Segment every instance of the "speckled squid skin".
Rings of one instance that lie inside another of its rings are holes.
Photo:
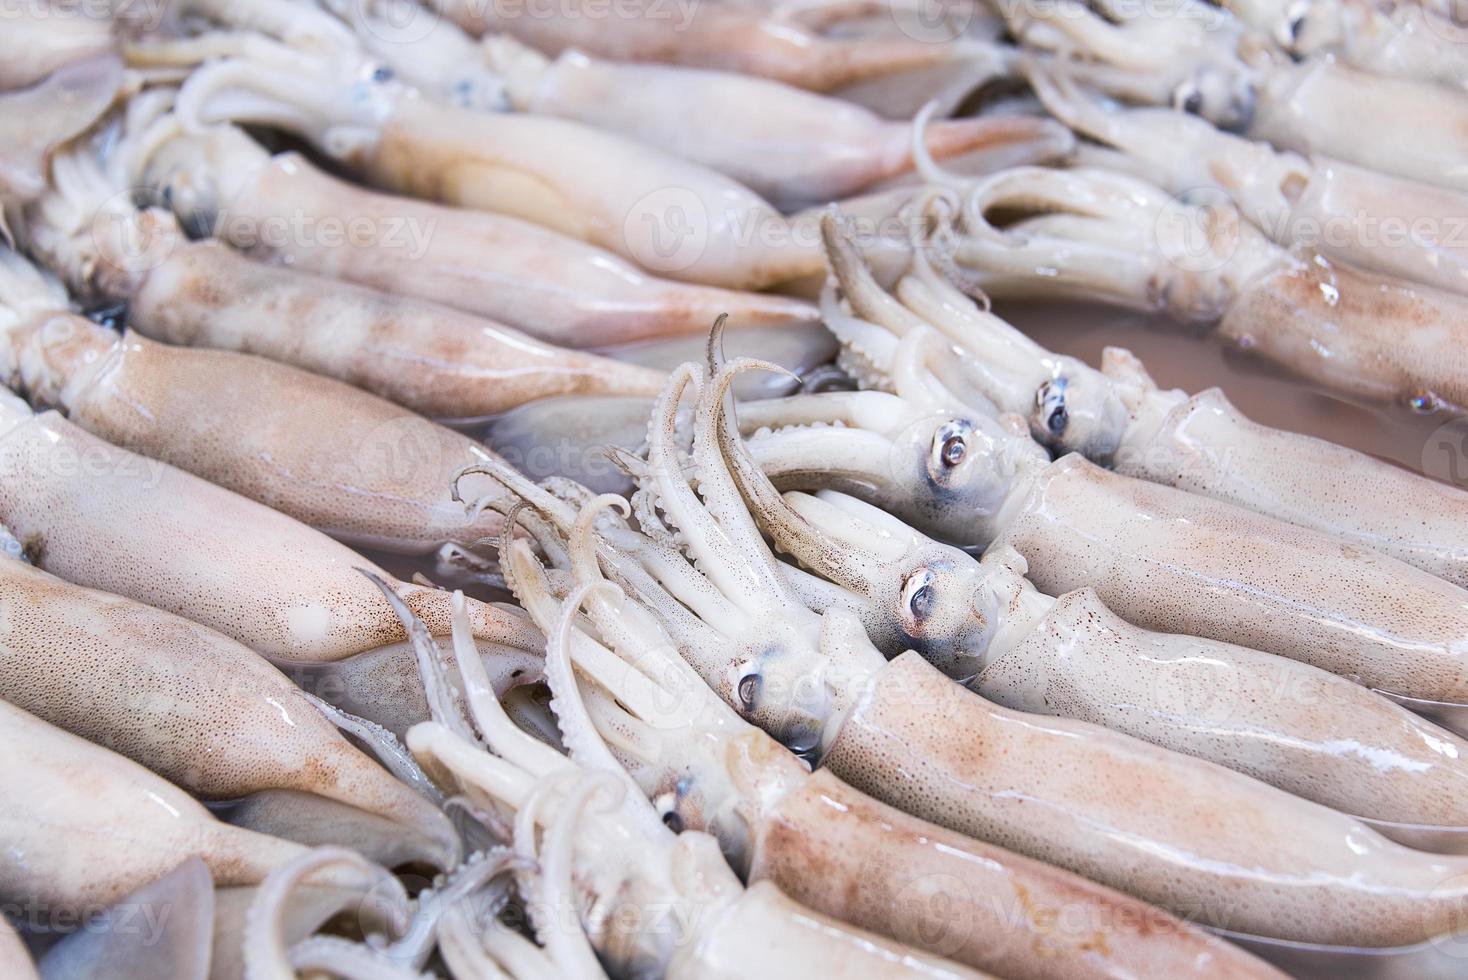
[[[696,942],[677,951],[665,974],[667,980],[737,980],[755,976],[771,980],[801,980],[823,974],[856,980],[979,978],[985,975],[920,952],[895,942],[834,921],[796,903],[769,882],[755,882],[730,904],[700,921]]]
[[[1408,280],[1365,272],[1306,251],[1301,262],[1284,264],[1247,285],[1233,301],[1217,328],[1223,337],[1324,387],[1377,401],[1403,403],[1413,398],[1433,398],[1455,405],[1468,405],[1468,296]],[[1468,292],[1467,273],[1460,288]],[[1459,204],[1460,212],[1468,203],[1465,197]]]
[[[12,980],[38,980],[35,966],[27,950],[7,919],[0,918],[0,974]]]
[[[376,185],[429,200],[511,215],[591,243],[671,279],[730,289],[762,289],[823,272],[824,260],[816,237],[799,234],[769,203],[725,176],[628,139],[567,120],[516,113],[473,114],[415,102],[412,111],[396,113],[384,123],[374,149],[361,164],[365,176]],[[588,182],[584,171],[590,159],[604,179]]]
[[[1113,462],[1117,472],[1218,499],[1374,549],[1468,588],[1468,494],[1458,487],[1417,476],[1405,470],[1322,439],[1260,425],[1244,416],[1218,388],[1198,393],[1170,413],[1146,444],[1124,450]],[[1444,349],[1441,356],[1452,357],[1456,352]]]
[[[298,155],[287,154],[271,159],[227,205],[229,214],[264,228],[302,214],[323,225],[353,219],[370,223],[385,241],[361,246],[317,236],[289,236],[266,243],[233,222],[223,222],[218,234],[300,269],[442,304],[486,316],[547,341],[569,347],[602,346],[673,334],[705,334],[718,314],[728,312],[735,326],[768,326],[817,320],[816,309],[803,301],[678,283],[649,274],[610,252],[517,218],[370,192],[324,174]]]
[[[1015,647],[992,660],[969,686],[983,697],[1014,710],[1075,719],[1115,730],[1163,747],[1214,762],[1345,813],[1387,821],[1450,826],[1468,826],[1468,742],[1353,682],[1298,662],[1225,643],[1140,629],[1112,614],[1089,588],[1067,593]]]
[[[182,788],[208,799],[235,799],[263,789],[291,789],[315,793],[388,818],[430,835],[437,848],[421,857],[447,870],[458,858],[457,833],[439,809],[352,746],[285,676],[238,642],[197,623],[121,597],[73,585],[17,560],[0,561],[0,697],[52,724],[133,759]]]
[[[1428,573],[1371,550],[1178,489],[1120,476],[1071,454],[1046,469],[995,542],[1012,546],[1028,559],[1030,580],[1043,592],[1056,595],[1092,585],[1106,606],[1128,621],[1148,629],[1210,638],[1288,657],[1400,695],[1457,702],[1468,695],[1468,592]]]
[[[426,553],[449,541],[471,546],[498,532],[499,516],[490,512],[469,523],[464,506],[449,499],[454,474],[462,467],[491,457],[490,451],[468,438],[350,385],[258,357],[223,351],[170,347],[128,331],[119,341],[114,333],[76,316],[50,316],[31,333],[18,332],[22,383],[35,401],[60,406],[74,423],[116,445],[170,463],[265,504],[345,541],[405,553]],[[491,486],[477,479],[463,490],[470,500]]]
[[[1245,933],[1329,944],[1382,947],[1409,944],[1450,931],[1468,907],[1468,859],[1415,852],[1382,838],[1353,819],[1236,773],[1085,723],[1014,712],[989,703],[944,677],[913,652],[898,657],[853,709],[824,763],[850,785],[915,815],[1028,856],[1071,870],[1195,920]]]
[[[1166,912],[1078,876],[918,820],[852,789],[822,768],[781,799],[766,814],[749,877],[771,881],[798,902],[856,926],[896,936],[912,946],[972,967],[1019,980],[1077,980],[1131,977],[1277,977],[1276,971],[1236,947],[1188,925]]]
[[[436,0],[434,6],[470,33],[505,32],[551,56],[572,47],[612,61],[651,61],[718,69],[765,77],[816,91],[827,91],[861,80],[940,63],[953,57],[947,46],[911,39],[828,39],[811,33],[792,20],[773,18],[771,9],[761,4],[691,4],[685,10],[677,4],[660,4],[653,0],[633,0],[616,16],[596,16],[594,1],[583,11],[579,0],[559,8],[561,16],[536,16],[512,1],[506,10],[500,4],[457,0]]]
[[[664,380],[659,372],[581,352],[554,347],[493,321],[432,303],[253,261],[219,242],[185,244],[145,275],[129,306],[129,326],[156,340],[186,346],[215,348],[262,356],[361,387],[421,414],[437,418],[471,418],[496,415],[535,399],[565,395],[654,395]]]
[[[288,660],[333,661],[407,639],[402,626],[360,567],[391,577],[347,547],[285,515],[183,471],[112,446],[51,411],[0,424],[0,516],[41,568],[69,581],[131,598],[210,626],[261,653]],[[469,609],[476,636],[543,650],[543,642],[530,625],[472,600]],[[399,594],[436,636],[450,632],[450,594],[439,590],[399,583]]]
[[[0,700],[0,837],[7,845],[0,853],[0,898],[72,909],[110,904],[140,886],[165,874],[189,855],[202,857],[218,886],[258,884],[271,870],[307,853],[301,846],[219,823],[187,793],[126,758],[48,724]]]

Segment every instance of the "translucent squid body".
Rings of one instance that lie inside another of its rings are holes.
[[[34,85],[65,66],[110,53],[115,47],[112,20],[107,17],[92,16],[89,11],[66,4],[18,3],[8,5],[4,13],[4,30],[0,32],[0,91],[22,89]]]
[[[470,34],[506,33],[552,57],[572,48],[609,61],[666,63],[756,75],[819,92],[901,71],[936,65],[965,56],[964,48],[891,32],[872,37],[823,36],[818,29],[869,10],[862,5],[834,5],[828,10],[791,4],[661,4],[653,0],[638,0],[612,17],[579,0],[551,11],[532,11],[513,3],[482,3],[471,0],[436,0],[432,5]]]
[[[238,36],[238,56],[209,62],[193,72],[179,91],[177,112],[191,131],[226,120],[276,125],[311,141],[320,151],[354,169],[373,184],[411,196],[518,217],[610,250],[653,272],[684,281],[736,289],[759,289],[801,279],[821,270],[820,245],[753,192],[721,174],[612,133],[567,120],[519,113],[486,113],[428,100],[358,55],[307,54],[254,35]]]
[[[784,326],[817,321],[816,309],[800,300],[679,283],[650,274],[606,250],[517,218],[375,193],[329,176],[295,152],[272,156],[242,132],[227,126],[191,137],[165,125],[170,136],[140,155],[132,180],[171,204],[186,224],[209,231],[259,259],[409,297],[415,297],[483,316],[551,343],[571,347],[599,347],[675,334],[703,333],[716,315],[727,311],[740,326]]]
[[[911,650],[886,663],[849,611],[811,612],[764,544],[720,455],[715,417],[695,422],[691,456],[677,444],[676,407],[685,391],[717,383],[690,364],[674,374],[654,413],[645,461],[622,457],[644,487],[635,506],[641,527],[689,555],[681,564],[668,549],[641,549],[631,554],[659,587],[635,591],[690,664],[735,711],[855,787],[916,816],[1063,867],[1161,905],[1249,932],[1326,943],[1393,945],[1437,934],[1468,898],[1443,883],[1460,873],[1461,858],[1432,856],[1396,845],[1348,817],[1230,770],[1090,724],[1012,711],[967,692]],[[1140,809],[1133,804],[1145,785],[1150,799],[1188,802]],[[962,440],[943,455],[956,466],[968,448]],[[814,476],[829,456],[806,457],[803,469]],[[1194,818],[1201,806],[1211,815],[1205,831]]]
[[[1042,978],[1109,976],[1118,972],[1247,975],[1271,971],[1158,911],[1064,872],[918,820],[851,788],[824,768],[813,773],[764,733],[738,717],[678,655],[656,618],[602,578],[598,563],[604,556],[616,577],[642,581],[654,595],[659,587],[610,547],[595,544],[597,534],[652,554],[657,548],[616,524],[598,527],[598,512],[609,503],[626,509],[621,498],[559,500],[515,474],[500,473],[552,526],[549,552],[568,556],[570,567],[544,571],[524,540],[504,547],[506,573],[521,601],[555,641],[572,610],[558,597],[569,573],[598,637],[578,631],[570,634],[568,654],[577,671],[596,685],[587,691],[587,718],[563,712],[559,718],[569,744],[604,742],[671,827],[713,833],[732,866],[750,881],[769,881],[814,909],[998,975]],[[1050,909],[1082,907],[1097,930],[1057,935],[1044,927]],[[546,673],[554,694],[575,683],[568,667],[553,656]],[[1017,919],[996,912],[1013,900],[1032,911]],[[953,928],[935,928],[929,913],[939,903]],[[908,903],[901,896],[917,893],[929,900]]]
[[[1034,439],[1056,454],[1076,452],[1119,473],[1199,493],[1381,552],[1468,587],[1468,493],[1322,440],[1263,426],[1248,419],[1216,388],[1193,395],[1158,388],[1141,364],[1125,349],[1107,348],[1100,370],[1045,349],[965,295],[920,252],[891,295],[877,286],[834,219],[828,225],[836,276],[853,318],[828,294],[827,321],[843,340],[847,364],[872,383],[890,386],[904,343],[932,370],[961,376],[954,386],[975,396],[956,408],[993,409],[1024,418]],[[955,274],[1002,294],[1040,287],[1025,271],[1043,266],[1057,272],[1043,280],[1064,291],[1122,290],[1167,267],[1165,262],[1107,242],[1101,229],[1111,214],[1136,214],[1138,235],[1158,196],[1132,178],[1096,172],[1023,169],[977,184],[964,212],[972,233],[933,243],[935,256],[949,245],[964,267]],[[1312,363],[1332,363],[1333,376],[1354,378],[1358,393],[1412,390],[1455,391],[1468,380],[1468,360],[1458,376],[1453,344],[1421,324],[1404,325],[1362,316],[1347,323],[1343,316],[1292,339],[1291,325],[1257,314],[1286,297],[1278,282],[1302,271],[1284,259],[1282,273],[1251,285],[1218,327],[1227,335],[1246,328],[1266,352],[1316,350]],[[1067,209],[1002,231],[977,223],[986,210],[1012,204]],[[1335,309],[1340,312],[1383,301],[1384,292],[1347,279]],[[1320,356],[1316,337],[1337,339],[1330,357]],[[1247,240],[1239,260],[1271,247]],[[951,344],[922,340],[930,328]],[[1091,222],[1097,232],[1080,240]]]
[[[288,679],[253,652],[209,628],[128,599],[66,583],[13,557],[0,561],[4,597],[0,604],[8,628],[0,675],[0,698],[62,728],[126,755],[183,788],[209,799],[235,799],[263,789],[295,789],[319,794],[395,820],[419,858],[445,870],[458,863],[458,836],[436,804],[352,747],[319,710]],[[141,713],[149,719],[143,727],[135,723]]]
[[[1047,109],[1079,133],[1119,152],[1092,154],[1089,158],[1142,176],[1188,202],[1217,208],[1231,201],[1241,215],[1281,246],[1309,245],[1331,260],[1341,260],[1358,268],[1461,293],[1468,292],[1468,254],[1456,216],[1468,213],[1468,197],[1452,188],[1401,177],[1320,156],[1307,157],[1217,130],[1204,120],[1170,110],[1144,108],[1128,109],[1096,101],[1065,75],[1032,65],[1027,76]]]

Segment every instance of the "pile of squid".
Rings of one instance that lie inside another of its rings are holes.
[[[1037,301],[1137,311],[1352,411],[1430,417],[1462,443],[1468,372],[1468,24],[1441,0],[1033,0],[621,0],[154,0],[0,4],[0,978],[154,980],[944,977],[1070,980],[1459,976],[1468,914],[1468,491],[1340,444],[1253,420],[1222,391],[1165,388],[1132,351],[1110,345],[1095,362],[1047,347],[1005,318]]]

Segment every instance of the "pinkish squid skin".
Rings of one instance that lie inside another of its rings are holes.
[[[466,31],[475,34],[505,32],[552,57],[573,48],[610,61],[667,63],[757,75],[815,91],[826,91],[854,82],[947,61],[957,56],[945,45],[906,38],[826,38],[807,30],[797,19],[758,4],[660,5],[651,0],[639,0],[628,9],[634,16],[597,17],[573,3],[562,16],[532,16],[522,7],[457,0],[435,0],[434,6]]]
[[[153,339],[172,344],[221,349],[262,356],[352,384],[431,418],[464,419],[497,415],[535,399],[567,395],[652,395],[662,386],[660,372],[546,344],[489,320],[446,307],[254,261],[219,242],[183,244],[143,277],[128,306],[128,324]]]
[[[270,157],[241,132],[227,129],[165,145],[146,170],[145,184],[168,194],[182,216],[208,225],[216,235],[264,260],[406,296],[413,296],[490,318],[548,342],[572,348],[607,346],[665,335],[703,333],[719,314],[727,311],[738,326],[773,326],[818,320],[814,306],[798,300],[674,282],[649,273],[603,249],[517,218],[374,193],[325,174],[296,153]],[[376,230],[372,241],[356,243],[315,235],[264,235],[259,231],[284,226],[299,214],[308,227],[345,227],[349,219]]]
[[[163,875],[191,854],[202,857],[220,886],[257,884],[273,869],[305,853],[301,846],[219,823],[189,794],[130,760],[53,726],[0,700],[0,834],[10,843],[0,857],[0,895],[8,901],[38,901],[55,908],[81,908],[114,902],[132,890]]]
[[[1238,774],[1084,723],[1024,714],[985,703],[909,652],[897,658],[853,708],[824,764],[857,789],[933,822],[1090,877],[1193,919],[1242,932],[1329,944],[1389,947],[1417,942],[1448,931],[1468,900],[1464,858],[1429,855],[1391,843],[1353,819]],[[934,717],[945,719],[941,738],[931,729]],[[1144,796],[1155,805],[1137,808]]]
[[[0,418],[0,517],[40,567],[68,581],[130,598],[205,624],[267,656],[281,661],[342,661],[365,652],[407,647],[401,623],[381,604],[379,592],[357,569],[387,574],[347,547],[277,511],[166,464],[112,446],[51,411],[32,416],[25,404],[6,394]],[[543,642],[530,624],[490,605],[469,603],[475,639],[538,650]],[[441,590],[399,583],[400,595],[436,636],[449,631],[449,595]]]
[[[0,561],[0,611],[6,624],[0,697],[48,722],[118,752],[205,799],[227,799],[274,787],[315,793],[386,817],[429,836],[433,849],[418,856],[444,870],[456,865],[460,855],[456,832],[439,808],[351,745],[284,675],[241,644],[204,626],[121,597],[69,584],[18,560]],[[147,725],[135,725],[140,715],[147,715]]]
[[[848,196],[912,169],[912,133],[910,124],[885,120],[857,105],[750,76],[672,66],[620,63],[590,58],[579,50],[565,52],[550,63],[506,39],[487,39],[484,44],[512,80],[509,93],[520,110],[568,118],[620,132],[725,173],[784,209],[823,203]],[[926,125],[923,136],[928,152],[936,159],[988,152],[1015,162],[1062,157],[1071,147],[1071,135],[1048,120],[1016,116],[935,121]]]
[[[115,444],[153,458],[168,461],[349,542],[405,553],[428,553],[448,541],[470,546],[498,531],[498,519],[470,523],[447,491],[455,471],[492,454],[470,439],[350,385],[261,358],[225,351],[170,347],[129,332],[122,336],[69,313],[42,314],[10,330],[12,376],[37,404],[59,406],[75,424]]]
[[[1055,595],[1092,585],[1108,607],[1131,622],[1150,629],[1213,638],[1296,659],[1374,687],[1413,697],[1459,702],[1468,696],[1468,592],[1432,575],[1371,550],[1179,490],[1112,474],[1073,454],[1053,463],[1015,505],[996,542],[1013,546],[1030,561],[1030,577],[1041,590]]]

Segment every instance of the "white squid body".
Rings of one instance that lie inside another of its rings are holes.
[[[67,4],[25,3],[9,4],[0,15],[0,85],[0,90],[20,89],[35,84],[53,72],[71,63],[114,50],[113,25],[111,19],[90,16]]]
[[[1011,545],[1028,559],[1031,580],[1052,596],[1092,585],[1108,607],[1131,622],[1155,630],[1211,638],[1289,657],[1396,694],[1454,702],[1468,697],[1468,591],[1372,550],[1173,488],[1127,478],[1102,469],[1073,454],[1051,465],[1013,508],[996,542]]]
[[[621,137],[565,120],[522,114],[482,114],[421,103],[387,118],[370,153],[361,162],[362,173],[375,184],[416,197],[518,217],[609,250],[657,274],[682,281],[733,289],[763,289],[818,273],[823,266],[818,241],[800,231],[761,197],[724,176]]]
[[[44,570],[77,584],[125,596],[205,624],[267,656],[289,661],[335,661],[383,647],[406,647],[403,627],[381,601],[381,594],[357,569],[388,575],[345,546],[279,512],[168,465],[107,444],[51,411],[33,416],[19,400],[6,395],[0,441],[0,517]],[[469,603],[475,636],[538,649],[541,641],[533,629],[487,605]],[[451,627],[448,593],[400,582],[399,594],[435,635],[446,635]]]
[[[169,189],[176,204],[199,203],[221,237],[263,258],[272,258],[298,269],[427,300],[488,317],[550,342],[569,347],[605,346],[669,334],[704,333],[719,314],[727,312],[737,326],[769,326],[818,320],[816,309],[798,300],[677,283],[645,272],[613,253],[519,219],[375,193],[326,175],[295,153],[270,158],[238,130],[221,130],[201,142],[180,141],[164,148],[147,172],[146,184]],[[317,235],[261,236],[258,229],[289,228],[295,217],[303,217],[309,227],[349,227],[357,222],[376,231],[377,240],[361,245]],[[201,156],[218,168],[210,201],[198,202]]]
[[[1468,903],[1468,858],[1429,855],[1391,843],[1354,819],[1231,771],[1087,723],[1015,712],[989,703],[946,678],[913,651],[897,657],[855,703],[823,763],[844,780],[872,796],[941,825],[1071,870],[1198,920],[1243,932],[1327,944],[1380,947],[1414,943],[1448,931]]]
[[[147,272],[128,306],[128,325],[166,343],[259,355],[352,384],[430,417],[460,419],[496,415],[535,399],[567,395],[653,395],[661,387],[662,375],[656,371],[546,344],[494,321],[425,301],[257,262],[218,242],[184,244]]]
[[[42,193],[47,185],[47,168],[50,152],[85,131],[110,107],[123,88],[124,76],[120,60],[110,55],[67,64],[36,85],[19,92],[0,92],[0,202],[25,201]],[[9,30],[10,21],[0,13],[0,25]]]
[[[452,477],[461,467],[488,457],[489,451],[470,439],[352,386],[261,358],[229,352],[164,346],[130,332],[122,336],[69,313],[42,314],[12,328],[13,360],[22,386],[38,403],[59,405],[73,422],[108,441],[153,458],[168,461],[348,541],[406,553],[426,553],[451,540],[470,546],[498,529],[497,518],[471,522],[448,494]]]
[[[522,110],[568,118],[620,132],[726,174],[785,209],[841,199],[913,168],[911,128],[908,124],[885,120],[860,106],[796,89],[777,82],[742,75],[677,67],[600,61],[573,50],[562,55],[511,90]],[[1058,157],[1070,147],[1071,137],[1047,120],[1020,116],[939,121],[928,124],[923,136],[929,153],[938,160],[970,153],[990,154],[990,165]]]
[[[127,756],[180,786],[209,799],[232,799],[267,788],[287,788],[316,793],[395,820],[410,834],[426,835],[424,858],[444,870],[456,864],[459,851],[455,832],[442,811],[349,744],[285,676],[239,643],[204,626],[130,600],[66,583],[18,560],[0,561],[0,617],[5,645],[0,657],[0,697],[48,722]]]
[[[1427,83],[1412,79],[1385,77],[1343,65],[1331,58],[1314,58],[1295,66],[1271,72],[1259,94],[1258,110],[1248,129],[1249,136],[1303,153],[1346,161],[1362,167],[1468,193],[1468,93],[1461,88]]]
[[[950,60],[955,56],[946,45],[908,38],[828,38],[817,35],[773,7],[757,3],[680,4],[635,0],[610,17],[580,0],[571,0],[546,17],[517,4],[486,3],[469,0],[435,0],[432,5],[469,33],[505,32],[552,57],[571,47],[611,61],[633,62],[648,61],[715,69],[775,79],[794,86],[819,91]]]
[[[301,846],[219,823],[187,793],[130,760],[53,726],[0,700],[0,834],[8,844],[0,856],[0,892],[7,900],[36,901],[55,907],[73,908],[111,903],[136,888],[163,875],[189,855],[202,857],[218,885],[256,885],[273,869],[306,853]]]

